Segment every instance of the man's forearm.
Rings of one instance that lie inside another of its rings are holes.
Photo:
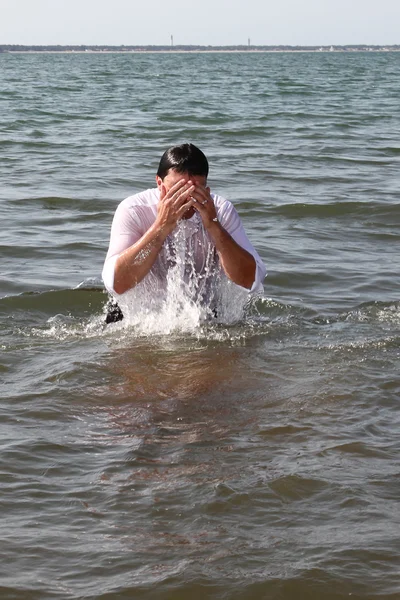
[[[250,289],[255,281],[256,269],[256,263],[254,258],[248,251],[241,247],[221,225],[219,222],[213,222],[208,228],[208,232],[214,243],[220,259],[222,267],[228,278],[238,285]]]
[[[144,235],[139,241],[121,253],[116,262],[114,273],[114,291],[118,294],[122,294],[135,286],[148,274],[154,263],[168,234],[161,228],[154,224]]]

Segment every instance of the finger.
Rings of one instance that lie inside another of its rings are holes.
[[[196,201],[195,201],[193,207],[194,205],[195,210],[198,212],[201,217],[203,221],[206,221],[213,217],[215,211],[213,210],[210,211],[209,206],[208,204],[204,204],[200,202]]]
[[[193,185],[189,186],[189,187],[179,190],[174,194],[173,199],[173,205],[175,208],[179,208],[182,204],[186,202],[188,198],[191,198],[194,190],[195,189]]]
[[[194,200],[194,204],[193,202],[194,208],[201,214],[205,214],[206,212],[206,208],[204,204],[203,206],[203,203],[196,200]]]
[[[175,183],[168,191],[168,197],[171,198],[182,189],[191,185],[193,185],[191,181],[186,181],[183,177],[182,179]]]
[[[196,186],[196,192],[202,199],[203,197],[203,202],[208,202],[213,205],[213,200],[210,193],[210,187]]]
[[[195,200],[194,208],[200,215],[204,223],[214,219],[217,215],[215,205],[212,198],[209,194],[205,188],[204,193],[200,193],[198,188],[196,188],[192,195]]]
[[[187,184],[186,179],[182,178],[167,190],[167,189],[164,183],[161,183],[160,192],[160,200],[163,201],[167,201],[173,199],[174,195],[175,194],[183,187]]]
[[[206,210],[209,212],[213,212],[214,208],[213,204],[206,199],[197,197],[196,198],[194,194],[192,194],[195,204],[195,206],[204,209],[202,210]]]
[[[208,198],[206,194],[201,190],[198,189],[200,188],[195,188],[193,192],[192,191],[192,195],[196,201],[200,204],[205,204],[208,202]]]

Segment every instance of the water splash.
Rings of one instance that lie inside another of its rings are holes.
[[[138,335],[170,334],[178,332],[194,333],[205,324],[233,324],[243,319],[245,308],[249,301],[248,291],[234,284],[228,279],[215,259],[216,252],[205,231],[195,220],[190,222],[181,221],[166,245],[167,250],[165,259],[157,259],[154,271],[149,273],[144,280],[135,287],[117,299],[124,315],[123,326],[133,328]]]

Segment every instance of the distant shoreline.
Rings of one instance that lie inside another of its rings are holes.
[[[244,53],[269,53],[290,52],[294,53],[307,52],[314,52],[318,53],[329,52],[387,52],[400,51],[400,45],[339,45],[317,46],[289,46],[285,45],[277,46],[256,46],[250,45],[246,46],[242,45],[236,46],[211,46],[189,45],[163,46],[147,45],[149,46],[115,46],[101,45],[97,46],[81,45],[8,45],[4,44],[0,46],[0,53],[58,53],[81,54],[87,53],[96,54],[103,54],[120,53],[124,54],[137,53]]]

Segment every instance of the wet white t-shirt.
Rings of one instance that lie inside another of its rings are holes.
[[[200,215],[196,212],[192,218],[179,221],[177,227],[166,239],[151,270],[141,283],[151,282],[153,289],[165,290],[168,282],[168,272],[172,269],[179,270],[181,278],[196,297],[204,300],[209,297],[211,288],[215,287],[217,280],[224,276],[214,244],[203,226]],[[138,241],[155,222],[157,215],[157,206],[159,202],[159,189],[155,188],[131,196],[122,201],[117,208],[112,225],[110,243],[102,274],[105,286],[110,293],[117,296],[113,288],[115,263],[120,254]],[[248,239],[236,210],[230,202],[220,196],[211,194],[216,208],[218,220],[222,226],[240,246],[246,250],[254,257],[256,264],[255,278],[250,292],[263,291],[262,283],[266,274],[266,267]]]

